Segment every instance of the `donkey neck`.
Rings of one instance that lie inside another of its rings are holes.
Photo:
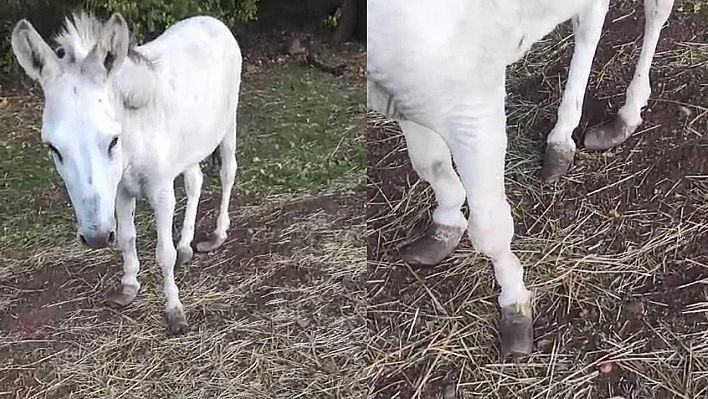
[[[160,121],[160,113],[158,109],[158,94],[156,65],[148,59],[137,53],[129,52],[129,55],[113,76],[111,83],[111,100],[117,121],[122,126],[121,141],[123,145],[123,152],[124,174],[128,172],[128,181],[132,181],[137,176],[141,174],[140,170],[145,161],[154,155],[154,132]]]
[[[113,96],[113,102],[117,116],[121,124],[125,125],[130,119],[142,116],[154,109],[156,76],[155,71],[155,65],[141,54],[131,49],[122,66],[119,68],[111,81]]]

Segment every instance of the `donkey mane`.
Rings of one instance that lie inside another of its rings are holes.
[[[64,49],[65,53],[71,56],[70,62],[75,62],[84,59],[95,46],[98,42],[104,23],[98,19],[93,14],[83,11],[73,13],[65,19],[63,27],[54,39],[58,46]],[[128,56],[132,61],[137,63],[142,62],[149,65],[152,64],[146,57],[135,48],[135,44],[131,42],[128,51]]]

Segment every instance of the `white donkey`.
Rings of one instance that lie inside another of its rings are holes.
[[[574,157],[575,147],[571,134],[579,123],[583,100],[592,62],[610,0],[370,0],[368,4],[367,79],[369,106],[398,121],[405,136],[412,165],[420,176],[432,186],[438,206],[433,213],[433,222],[426,234],[403,250],[403,259],[410,263],[434,265],[454,251],[467,227],[474,246],[492,259],[496,279],[501,288],[499,299],[501,310],[500,336],[502,354],[528,354],[532,349],[533,337],[531,296],[524,283],[522,265],[510,249],[514,228],[504,186],[504,168],[507,139],[505,131],[505,67],[519,59],[530,47],[561,23],[572,18],[575,38],[574,53],[556,124],[549,136],[542,176],[547,181],[556,180],[567,171]],[[585,136],[585,147],[591,149],[606,149],[622,143],[635,131],[642,121],[640,114],[650,95],[649,71],[661,30],[671,11],[673,0],[645,0],[646,24],[641,56],[626,94],[626,101],[614,123],[588,131]],[[469,225],[460,210],[466,196],[470,210]],[[451,155],[457,165],[459,176],[453,170]]]
[[[174,278],[174,267],[191,259],[196,215],[203,178],[199,163],[218,148],[222,164],[220,175],[223,193],[216,228],[208,240],[197,243],[197,251],[211,251],[224,243],[229,225],[228,207],[237,167],[235,155],[236,137],[236,118],[242,63],[240,48],[230,30],[222,22],[210,17],[193,17],[177,23],[153,41],[138,47],[131,47],[127,22],[117,13],[104,23],[82,12],[66,22],[65,28],[56,39],[58,46],[54,52],[27,20],[21,20],[14,29],[11,42],[14,53],[27,74],[41,85],[45,97],[41,135],[43,141],[53,153],[55,165],[65,184],[76,214],[79,235],[83,243],[92,248],[104,247],[113,241],[117,218],[117,241],[123,256],[123,275],[120,288],[108,297],[110,303],[125,306],[134,301],[140,286],[137,277],[139,266],[135,240],[134,213],[137,196],[145,196],[154,210],[158,240],[156,258],[163,272],[167,324],[172,332],[186,330],[187,323]],[[174,179],[183,173],[187,202],[181,237],[176,250],[172,238],[172,228],[175,206]]]

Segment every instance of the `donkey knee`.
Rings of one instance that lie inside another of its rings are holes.
[[[668,18],[671,12],[673,6],[674,0],[645,0],[645,11],[646,19],[660,21],[662,25]]]
[[[490,257],[493,261],[504,255],[510,251],[510,245],[514,232],[513,221],[509,204],[504,200],[494,202],[490,201],[485,203],[481,202],[470,202],[469,234],[475,248],[479,251]]]
[[[237,168],[237,162],[235,157],[236,156],[232,155],[222,161],[222,166],[220,172],[220,177],[222,181],[235,181],[235,175]]]
[[[411,158],[411,164],[416,172],[420,177],[422,179],[428,182],[435,181],[444,176],[445,169],[444,161],[440,160],[432,159],[426,159],[424,160]]]
[[[136,239],[136,235],[135,231],[127,231],[124,229],[117,229],[117,235],[116,240],[118,247],[121,251],[132,251],[135,244]]]

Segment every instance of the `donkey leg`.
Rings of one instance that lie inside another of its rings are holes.
[[[467,227],[467,222],[460,209],[465,201],[465,192],[461,182],[453,168],[449,149],[442,137],[437,133],[421,125],[411,121],[404,120],[399,122],[406,139],[409,156],[412,164],[419,176],[430,184],[433,189],[438,206],[432,214],[433,222],[425,235],[402,249],[402,258],[406,263],[419,265],[434,265],[438,263],[454,251]]]
[[[134,215],[136,199],[121,189],[119,189],[116,196],[117,235],[117,240],[123,259],[123,274],[120,287],[114,292],[109,295],[107,299],[110,304],[121,306],[126,306],[134,300],[139,290],[140,285],[137,279],[137,275],[140,267],[136,247],[136,232],[134,224]]]
[[[651,92],[649,73],[660,35],[662,27],[670,15],[674,0],[645,0],[645,29],[640,57],[632,80],[627,88],[625,104],[620,109],[616,118],[613,122],[605,124],[590,130],[586,133],[584,141],[585,147],[592,150],[602,150],[614,147],[622,143],[632,135],[642,122],[641,113],[642,108],[646,106]]]
[[[199,242],[196,247],[199,252],[207,252],[212,251],[220,247],[225,241],[227,237],[227,231],[230,224],[229,213],[229,204],[237,167],[237,163],[235,155],[236,141],[235,124],[234,126],[234,132],[227,135],[219,146],[219,153],[221,160],[220,178],[222,187],[222,195],[219,213],[215,230],[210,235],[207,240]]]
[[[473,117],[459,118],[449,125],[454,127],[444,135],[449,145],[463,184],[467,193],[467,199],[470,209],[469,234],[474,246],[492,260],[495,278],[502,290],[498,299],[501,309],[500,337],[502,354],[527,354],[531,352],[533,343],[533,330],[531,297],[523,281],[524,271],[520,261],[510,249],[514,228],[510,207],[505,196],[504,173],[506,145],[503,87],[499,95],[490,97],[489,102],[494,107],[486,112],[478,108]]]
[[[546,182],[555,182],[568,171],[574,158],[576,147],[571,135],[580,122],[583,102],[593,60],[608,7],[608,0],[602,0],[594,2],[584,11],[573,17],[573,24],[575,40],[574,51],[569,71],[569,75],[558,112],[557,122],[547,138],[547,145],[545,153],[544,163],[541,173],[542,180]]]
[[[178,266],[190,261],[193,255],[193,251],[191,247],[191,243],[194,238],[195,227],[197,211],[203,180],[203,176],[199,164],[188,167],[183,173],[183,176],[187,200],[180,240],[177,246],[177,258],[176,265]]]
[[[179,299],[179,290],[175,282],[174,273],[174,268],[177,256],[177,252],[172,241],[172,226],[175,207],[174,182],[170,181],[169,183],[156,187],[150,192],[148,197],[155,214],[157,238],[156,260],[162,271],[164,280],[163,285],[164,294],[166,298],[166,317],[169,330],[175,333],[183,331],[188,327],[182,304]]]

